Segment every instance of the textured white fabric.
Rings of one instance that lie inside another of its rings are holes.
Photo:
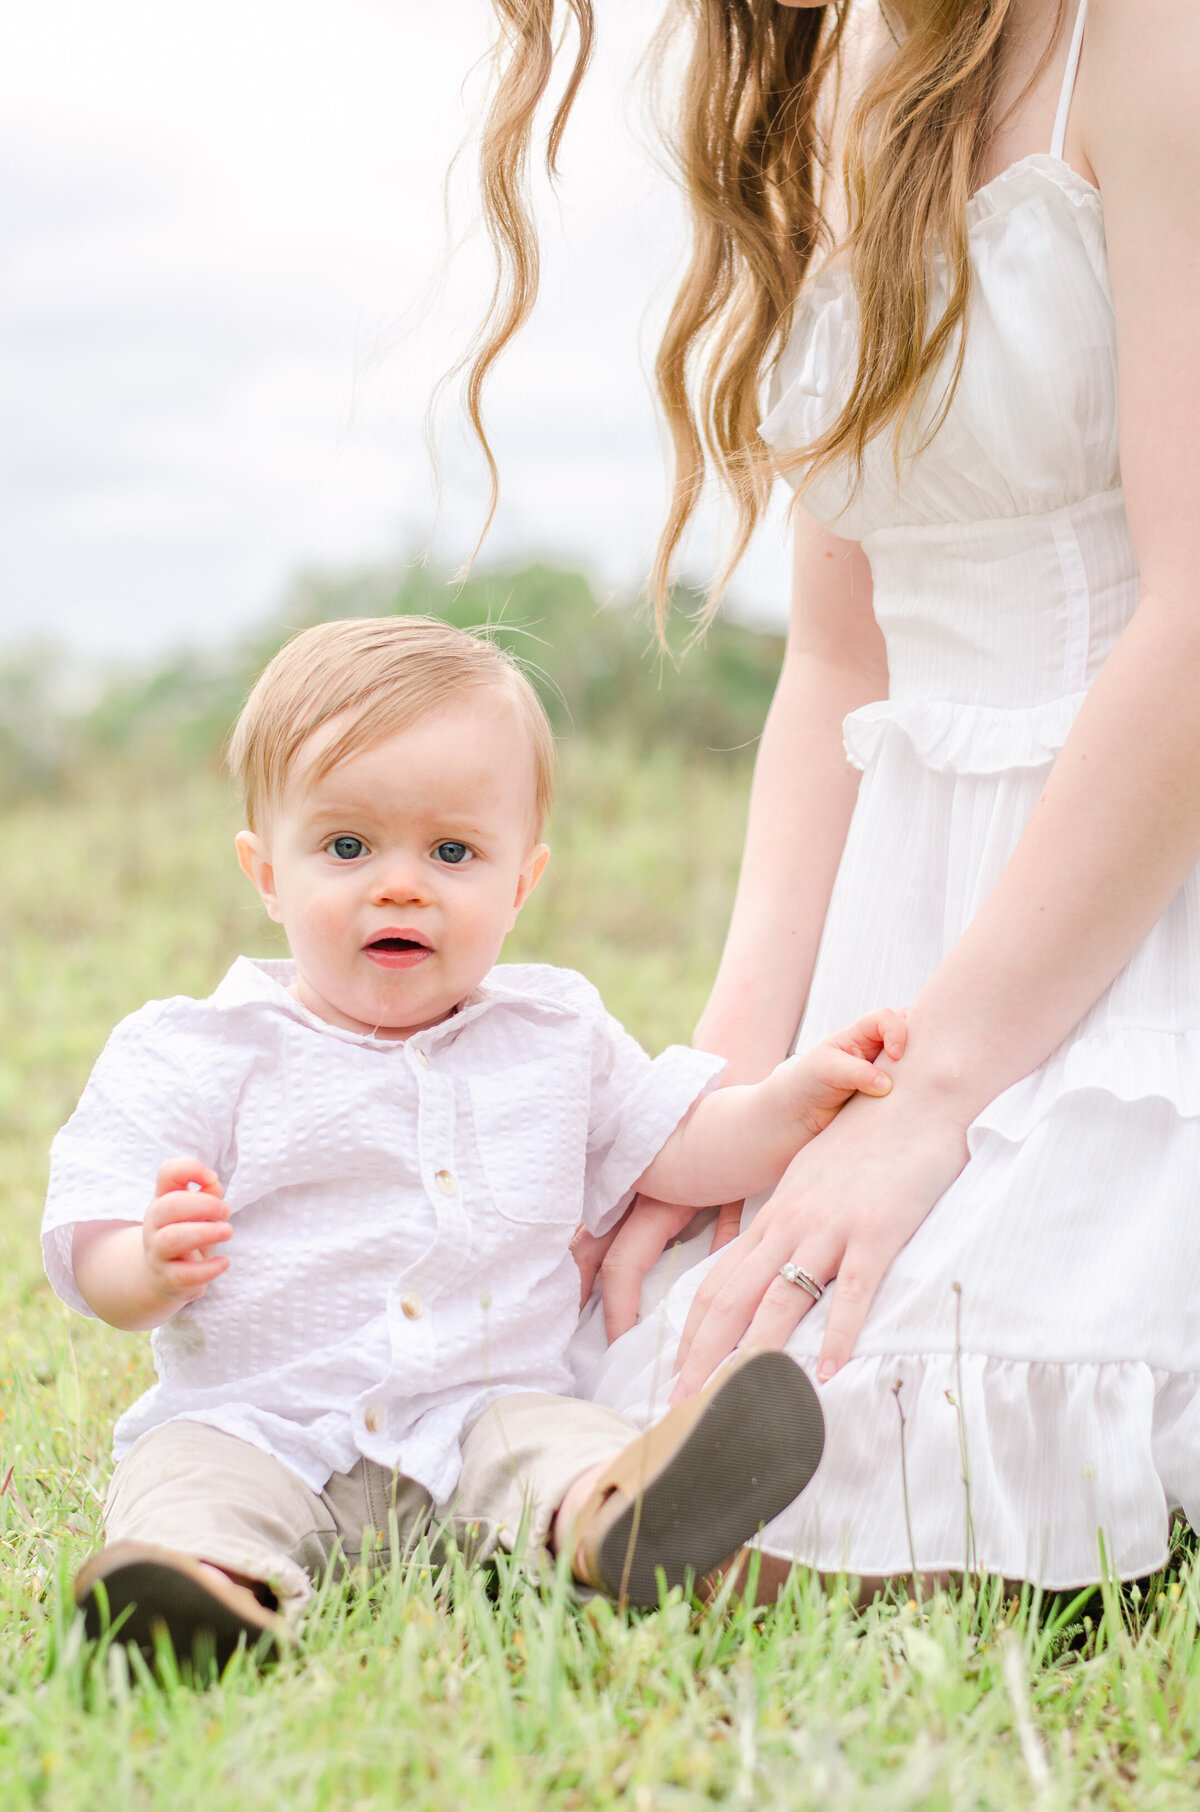
[[[1130,1577],[1163,1563],[1171,1505],[1200,1517],[1200,873],[1194,874],[1114,984],[1049,1061],[990,1105],[972,1128],[970,1164],[889,1270],[851,1364],[822,1391],[830,1440],[814,1484],[766,1533],[766,1546],[819,1566],[871,1575],[977,1564],[1063,1588],[1099,1577],[1101,1530],[1109,1566]],[[973,198],[970,222],[975,278],[962,382],[933,444],[895,473],[889,432],[869,448],[861,493],[835,472],[805,492],[805,506],[867,550],[889,660],[891,695],[846,720],[846,750],[864,775],[797,1044],[803,1048],[868,1008],[910,1000],[967,926],[1008,860],[1085,693],[1137,604],[1139,580],[1119,488],[1115,341],[1099,194],[1061,161],[1039,154],[1010,168]],[[644,1323],[606,1354],[593,1321],[583,1326],[574,1355],[582,1387],[641,1421],[661,1408],[685,1311],[705,1270],[706,1233],[666,1257],[644,1290]],[[854,296],[844,271],[827,270],[807,290],[762,433],[780,450],[812,440],[848,384],[856,343]],[[807,1316],[788,1350],[812,1365],[823,1333],[826,1304]],[[965,1433],[970,1485],[964,1489],[960,1429]]]
[[[313,1016],[286,991],[295,966],[241,958],[211,998],[155,1001],[120,1024],[104,1049],[75,1113],[55,1139],[42,1238],[51,1284],[71,1306],[88,1313],[70,1270],[71,1234],[80,1221],[142,1219],[164,1159],[195,1156],[218,1174],[233,1216],[229,1269],[153,1335],[159,1382],[119,1421],[114,1442],[118,1458],[147,1430],[180,1415],[220,1427],[273,1453],[314,1490],[364,1456],[422,1483],[440,1503],[456,1488],[461,1430],[500,1394],[569,1390],[566,1347],[577,1318],[578,1277],[568,1246],[579,1220],[602,1233],[627,1204],[633,1185],[694,1101],[720,1077],[720,1060],[675,1046],[653,1062],[607,1012],[582,976],[544,966],[499,966],[450,1019],[399,1042],[341,1030]]]

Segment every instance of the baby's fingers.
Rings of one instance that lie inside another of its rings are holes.
[[[207,1287],[229,1267],[229,1261],[226,1257],[208,1258],[197,1256],[190,1259],[181,1259],[159,1269],[157,1274],[159,1290],[168,1297],[192,1301],[203,1295]]]
[[[902,1014],[890,1009],[882,1009],[876,1016],[876,1030],[885,1055],[891,1060],[899,1060],[903,1055],[906,1048],[908,1032],[906,1020]]]
[[[903,1054],[907,1041],[907,1027],[902,1015],[890,1009],[880,1009],[863,1016],[844,1033],[835,1036],[834,1042],[841,1049],[872,1060],[883,1054],[893,1060],[898,1060]]]
[[[193,1194],[202,1192],[208,1195],[220,1197],[222,1185],[214,1172],[194,1158],[179,1157],[164,1162],[159,1169],[155,1191],[156,1198],[191,1188]]]
[[[833,1055],[824,1079],[828,1086],[847,1096],[858,1093],[879,1097],[888,1094],[892,1087],[891,1077],[867,1059],[844,1052],[838,1052]]]
[[[232,1233],[231,1223],[227,1220],[219,1223],[178,1221],[153,1229],[147,1242],[152,1258],[161,1263],[172,1263],[200,1250],[211,1256],[209,1249],[229,1239]],[[229,1261],[222,1259],[222,1266]]]
[[[145,1224],[150,1228],[168,1225],[182,1221],[202,1221],[208,1223],[228,1222],[230,1217],[229,1207],[222,1197],[209,1195],[199,1191],[179,1190],[155,1198],[146,1213]]]

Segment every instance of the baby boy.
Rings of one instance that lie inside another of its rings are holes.
[[[579,1579],[635,1602],[657,1602],[659,1569],[670,1584],[722,1562],[803,1489],[821,1454],[821,1415],[804,1374],[782,1354],[741,1355],[697,1397],[642,1434],[607,1408],[570,1398],[566,1350],[579,1306],[570,1239],[579,1224],[602,1236],[641,1189],[666,1202],[725,1201],[773,1186],[797,1150],[855,1090],[887,1091],[873,1058],[902,1050],[903,1025],[882,1014],[782,1065],[759,1086],[718,1089],[720,1060],[678,1047],[651,1061],[577,974],[541,965],[495,966],[505,937],[545,867],[554,742],[538,698],[519,669],[495,644],[427,619],[391,618],[326,624],[295,636],[265,669],[242,712],[231,747],[249,826],[236,839],[241,865],[289,941],[291,961],[238,960],[210,999],[153,1001],[116,1028],[54,1149],[43,1236],[49,1278],[69,1305],[126,1329],[152,1329],[158,1383],[118,1422],[104,1548],[81,1569],[76,1592],[92,1630],[121,1613],[125,1638],[148,1643],[162,1624],[182,1650],[205,1628],[223,1656],[241,1640],[278,1642],[329,1562],[386,1547],[392,1516],[402,1542],[442,1515],[479,1554],[522,1541],[566,1550]]]

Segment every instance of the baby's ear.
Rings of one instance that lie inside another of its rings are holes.
[[[243,830],[237,834],[235,841],[239,865],[258,893],[269,916],[276,922],[281,922],[281,914],[275,889],[273,870],[266,845],[259,834],[250,830]]]
[[[546,844],[537,844],[531,851],[520,873],[509,929],[511,930],[522,907],[543,873],[549,859],[550,851]]]

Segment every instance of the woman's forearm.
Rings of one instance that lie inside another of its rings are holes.
[[[1148,594],[1096,680],[1007,867],[970,927],[922,989],[910,1011],[909,1048],[896,1074],[897,1095],[913,1086],[945,1096],[966,1121],[1046,1058],[1087,1012],[1161,916],[1200,856],[1200,625],[1196,612]]]
[[[696,1043],[727,1057],[733,1081],[757,1081],[785,1056],[802,1012],[832,886],[861,777],[848,766],[842,743],[841,720],[863,701],[857,674],[834,669],[814,655],[802,654],[786,660],[755,766],[744,853],[730,926],[713,993],[696,1032]]]
[[[696,1031],[695,1043],[728,1058],[727,1082],[759,1081],[788,1053],[805,1001],[828,904],[861,777],[848,764],[843,747],[842,720],[850,711],[887,693],[887,674],[882,641],[871,614],[870,570],[860,548],[820,530],[803,517],[797,526],[796,595],[786,657],[756,760],[743,859],[729,931],[713,992]]]

